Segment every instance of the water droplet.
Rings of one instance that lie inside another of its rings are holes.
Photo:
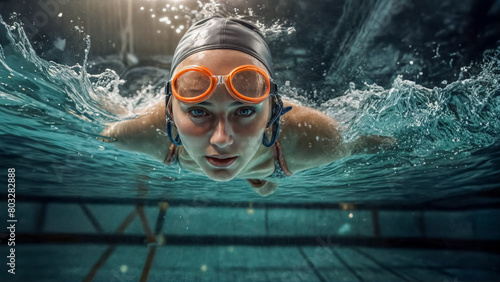
[[[350,90],[355,90],[355,83],[354,82],[350,82],[349,85]]]
[[[121,265],[120,268],[120,272],[122,273],[126,273],[128,270],[128,266],[126,265]]]

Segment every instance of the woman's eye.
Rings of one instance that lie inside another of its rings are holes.
[[[198,109],[193,109],[189,110],[189,114],[194,117],[199,117],[206,116],[207,114],[207,112],[205,110],[197,108]]]
[[[255,111],[253,108],[242,108],[238,109],[236,113],[238,114],[236,115],[247,117],[252,115],[256,112]]]

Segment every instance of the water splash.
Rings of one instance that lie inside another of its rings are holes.
[[[326,187],[334,183],[343,188],[358,185],[365,187],[384,189],[390,184],[391,189],[397,189],[401,172],[408,167],[419,170],[416,174],[441,166],[452,166],[478,150],[498,141],[500,104],[499,97],[499,68],[500,50],[496,49],[486,52],[482,63],[464,69],[458,81],[451,81],[433,88],[424,87],[412,81],[397,77],[387,89],[374,84],[358,85],[350,84],[342,97],[330,100],[317,108],[339,120],[344,138],[349,141],[362,134],[378,134],[396,137],[400,146],[396,153],[383,153],[373,156],[360,156],[346,159],[331,165],[327,168],[319,168],[299,176],[304,182]],[[82,37],[82,44],[86,46],[85,57],[81,65],[69,66],[43,60],[38,57],[18,24],[8,25],[0,21],[0,35],[5,37],[9,43],[0,46],[0,102],[3,106],[0,112],[4,121],[3,133],[11,131],[22,136],[21,131],[31,138],[32,151],[43,149],[44,154],[37,155],[39,160],[52,161],[48,155],[60,153],[62,147],[67,147],[79,142],[92,145],[94,149],[83,148],[96,155],[104,148],[99,142],[99,147],[90,140],[88,133],[98,133],[104,124],[131,116],[139,109],[163,97],[162,91],[148,82],[141,83],[141,88],[129,98],[121,96],[119,87],[128,82],[116,72],[108,69],[91,75],[87,70],[88,56],[90,48],[90,38]],[[208,6],[187,11],[182,10],[178,15],[184,20],[196,20],[198,16],[204,17],[210,13],[218,13],[221,7],[214,1]],[[288,82],[279,89],[283,95],[305,105],[314,106],[316,101],[306,98],[299,87],[293,87]],[[257,21],[266,34],[277,34],[276,41],[294,32],[286,23],[277,21],[269,25]],[[104,150],[120,160],[110,164],[126,167],[128,175],[133,175],[136,171],[128,163],[141,161],[149,165],[148,160],[138,160],[136,155],[127,159],[128,154],[111,150]],[[361,193],[366,190],[382,198],[387,195],[374,193],[367,188],[342,193]],[[199,179],[190,176],[189,180],[181,179],[182,183],[196,184]],[[103,163],[98,163],[86,172],[93,172]],[[156,179],[161,179],[163,172],[155,172]],[[292,180],[286,185],[303,185]],[[291,73],[285,80],[293,80],[295,74]],[[253,11],[247,14],[258,19]],[[238,11],[239,16],[246,11]],[[68,139],[72,135],[79,138]],[[157,187],[159,191],[165,187]]]
[[[85,47],[83,63],[71,66],[45,61],[37,55],[21,25],[15,21],[11,26],[1,20],[1,25],[5,30],[5,36],[10,44],[8,58],[5,57],[5,50],[0,49],[1,62],[6,70],[14,74],[19,71],[21,77],[23,72],[38,74],[24,82],[36,85],[41,83],[35,79],[43,81],[39,86],[42,91],[31,91],[32,98],[45,102],[59,111],[67,112],[87,122],[95,121],[99,124],[109,123],[124,117],[134,115],[137,110],[160,98],[162,94],[162,87],[146,84],[138,87],[138,91],[126,97],[120,94],[119,87],[127,83],[115,71],[107,69],[96,74],[89,74],[87,70],[88,58],[91,46],[90,37],[82,34]],[[223,5],[217,1],[212,0],[207,2],[197,1],[197,7],[193,9],[181,3],[167,3],[164,9],[171,18],[177,20],[176,28],[187,27],[195,21],[209,16],[218,15],[240,17],[247,17],[252,16],[256,18],[256,24],[268,35],[275,34],[278,38],[280,34],[293,32],[293,28],[285,28],[277,21],[268,27],[260,22],[251,8],[232,11],[230,5]],[[133,46],[129,45],[132,38],[124,38],[122,52],[129,53],[133,52]],[[19,56],[23,56],[23,69],[16,69],[15,59]],[[131,20],[129,15],[126,22],[129,29]],[[132,3],[128,2],[128,11]],[[57,110],[51,112],[56,115]],[[157,12],[151,9],[152,13]],[[126,27],[125,31],[129,31]]]
[[[339,121],[346,140],[351,140],[362,134],[376,134],[396,137],[401,150],[406,151],[411,155],[421,157],[438,156],[443,152],[457,152],[472,151],[489,146],[498,140],[498,132],[500,132],[500,100],[498,63],[500,58],[500,49],[486,51],[478,74],[474,76],[447,84],[444,88],[436,87],[430,89],[398,76],[394,81],[390,89],[385,89],[376,85],[365,85],[365,90],[348,89],[343,96],[328,101],[321,106],[325,112]]]
[[[83,40],[86,47],[82,64],[71,66],[64,65],[41,59],[35,52],[21,26],[17,22],[10,26],[0,19],[0,26],[6,31],[5,35],[10,44],[1,49],[0,62],[8,73],[2,72],[2,77],[7,78],[0,91],[11,94],[9,99],[25,99],[30,98],[40,102],[42,108],[47,108],[49,115],[59,116],[65,112],[77,117],[82,121],[91,122],[102,124],[118,120],[121,117],[134,114],[135,110],[143,107],[161,95],[161,93],[152,93],[147,89],[140,95],[130,98],[122,97],[119,93],[118,86],[124,83],[115,71],[108,69],[101,73],[92,75],[88,73],[86,68],[91,45],[90,36],[84,36]],[[12,91],[12,85],[25,86],[23,91]]]

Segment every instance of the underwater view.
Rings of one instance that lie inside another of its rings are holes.
[[[225,1],[163,0],[66,0],[16,1],[0,1],[0,165],[5,185],[0,194],[3,229],[0,234],[1,281],[434,281],[499,281],[500,269],[500,1],[320,0]],[[357,154],[277,180],[277,190],[266,198],[257,194],[243,178],[220,183],[175,166],[168,166],[142,153],[117,149],[113,143],[102,142],[100,132],[111,123],[135,118],[143,108],[165,99],[165,85],[169,79],[172,56],[181,37],[194,22],[214,15],[242,18],[256,24],[264,34],[272,51],[278,91],[284,99],[319,110],[336,120],[345,143],[366,134],[395,137],[397,147],[372,154]]]

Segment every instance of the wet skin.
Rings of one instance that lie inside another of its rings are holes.
[[[270,113],[270,103],[268,98],[259,104],[241,103],[231,96],[223,84],[217,86],[210,98],[200,103],[194,104],[184,103],[174,98],[172,102],[171,113],[184,148],[186,155],[179,157],[185,159],[189,157],[210,178],[217,181],[228,181],[240,174],[254,158],[261,144],[264,132]],[[255,65],[265,70],[265,66],[253,57],[242,52],[231,50],[208,50],[191,55],[177,66],[175,73],[190,65],[198,65],[206,67],[215,75],[227,75],[234,69],[242,65]]]
[[[275,168],[272,150],[262,145],[262,138],[265,131],[268,135],[270,130],[265,128],[270,114],[270,98],[259,104],[248,104],[239,102],[231,96],[224,85],[218,85],[210,98],[198,104],[187,104],[173,98],[168,109],[175,122],[174,134],[179,134],[183,144],[179,148],[178,159],[182,168],[198,174],[205,175],[215,181],[226,181],[236,178],[262,180],[273,173]],[[315,167],[330,163],[351,154],[372,153],[396,146],[396,140],[390,137],[378,136],[363,136],[352,142],[343,142],[336,122],[325,114],[312,108],[292,103],[284,99],[284,106],[293,106],[293,109],[281,118],[281,128],[279,138],[283,155],[289,170],[292,174]],[[116,146],[123,149],[138,151],[149,155],[163,162],[169,151],[170,141],[165,132],[165,100],[158,100],[139,112],[137,117],[111,124],[101,132],[101,135],[114,138]],[[196,53],[187,58],[176,68],[175,73],[190,65],[200,65],[206,67],[215,75],[226,75],[240,65],[254,65],[267,70],[256,58],[241,52],[232,50],[209,50]],[[268,195],[274,191],[277,185],[269,181],[262,186],[250,183],[260,195]]]

